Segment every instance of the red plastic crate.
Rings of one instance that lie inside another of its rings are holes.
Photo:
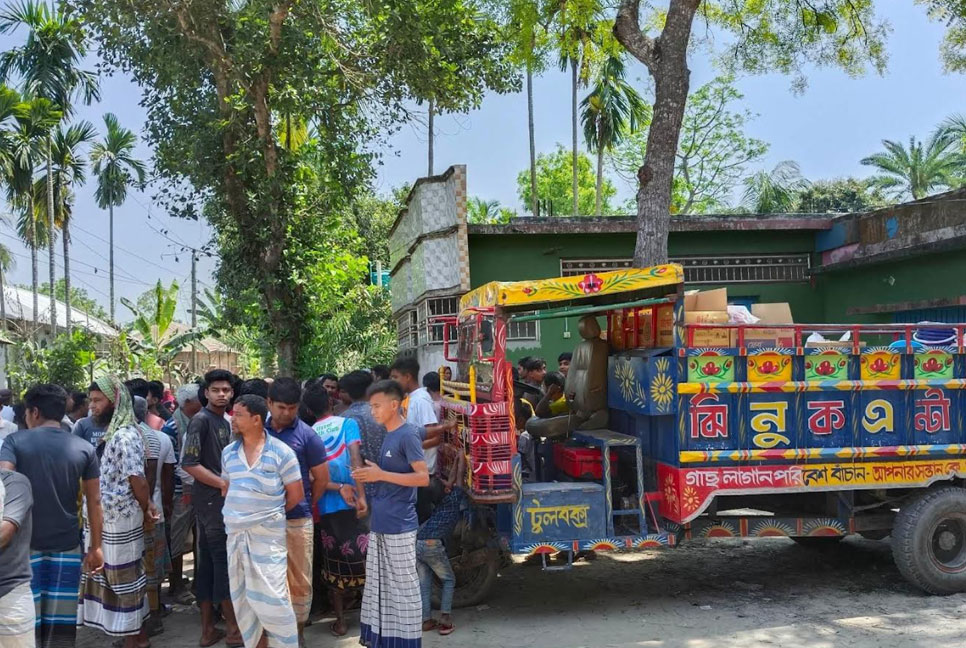
[[[557,443],[554,447],[554,462],[557,468],[570,477],[580,479],[603,479],[602,453],[598,448],[571,446]],[[612,449],[610,453],[611,467],[611,476],[615,475],[617,467],[617,452]]]

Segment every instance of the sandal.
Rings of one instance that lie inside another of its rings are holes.
[[[199,640],[199,646],[202,648],[208,648],[218,643],[225,637],[225,633],[221,630],[215,629],[213,637],[210,641]]]
[[[439,626],[439,631],[438,631],[441,636],[445,636],[451,634],[455,631],[455,625],[451,623],[449,624],[444,624],[440,623]]]
[[[438,628],[439,624],[435,619],[427,619],[422,622],[422,631],[425,632],[431,631]]]

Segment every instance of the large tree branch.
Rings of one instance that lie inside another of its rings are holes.
[[[654,40],[643,33],[640,26],[639,17],[640,0],[622,0],[618,10],[613,31],[616,38],[629,52],[650,70],[655,66],[659,55],[658,49]]]

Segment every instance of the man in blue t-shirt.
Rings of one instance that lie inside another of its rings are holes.
[[[298,625],[300,644],[304,642],[302,634],[310,613],[313,591],[313,538],[314,531],[312,507],[324,493],[329,480],[325,446],[315,432],[298,417],[302,389],[293,378],[277,377],[269,388],[267,403],[271,415],[266,424],[266,430],[293,450],[298,460],[303,484],[304,498],[297,506],[287,512],[286,540],[288,557],[287,577],[293,607]]]
[[[377,463],[367,459],[366,466],[353,471],[352,476],[357,483],[375,483],[377,487],[370,503],[371,515],[366,571],[367,576],[361,614],[361,643],[374,646],[394,644],[420,646],[422,631],[422,610],[415,555],[418,521],[416,511],[416,488],[429,485],[429,475],[418,430],[400,416],[400,406],[404,396],[401,386],[393,381],[380,381],[370,388],[368,394],[373,418],[388,430]]]

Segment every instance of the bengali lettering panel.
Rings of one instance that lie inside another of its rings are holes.
[[[911,436],[906,424],[906,404],[909,399],[909,393],[895,390],[865,390],[857,394],[854,415],[857,419],[856,445],[867,447],[895,446],[911,443]]]
[[[743,449],[784,449],[796,447],[796,439],[798,435],[798,419],[795,408],[796,394],[753,393],[744,396],[743,401],[745,433]]]
[[[853,393],[840,391],[828,391],[826,392],[815,392],[803,394],[799,402],[802,409],[800,416],[802,423],[799,439],[799,447],[849,447],[853,445],[852,417],[852,407]]]
[[[737,417],[736,409],[738,398],[735,394],[719,393],[703,393],[693,395],[687,398],[688,407],[683,413],[685,426],[684,445],[686,450],[722,450],[738,448],[738,431],[736,427]]]
[[[919,445],[962,443],[962,433],[958,429],[956,422],[962,397],[961,390],[952,390],[936,387],[923,390],[916,390],[912,392],[911,412],[912,424],[908,433],[910,438],[909,443]]]

